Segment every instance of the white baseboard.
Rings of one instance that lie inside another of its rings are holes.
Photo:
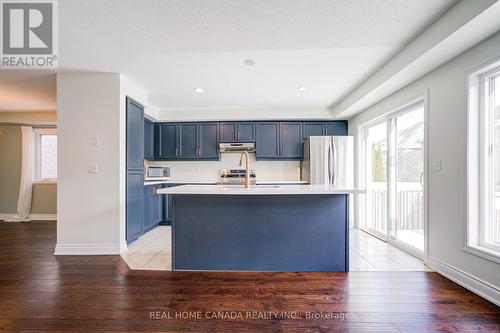
[[[30,214],[29,217],[31,220],[38,221],[56,221],[57,219],[57,214]],[[17,215],[18,214],[4,214],[0,213],[0,220],[5,220],[5,219],[13,217]]]
[[[56,221],[57,219],[57,214],[30,214],[30,216],[29,216],[32,220],[47,221]]]
[[[120,255],[120,244],[57,244],[56,246],[54,255]]]
[[[478,278],[433,257],[428,256],[426,262],[427,265],[434,270],[445,277],[467,289],[497,305],[500,306],[500,288]]]

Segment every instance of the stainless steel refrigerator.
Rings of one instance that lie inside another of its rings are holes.
[[[354,187],[354,157],[353,136],[311,136],[305,140],[303,149],[304,157],[301,163],[301,179],[308,182],[313,185],[332,185],[338,189],[349,189]]]

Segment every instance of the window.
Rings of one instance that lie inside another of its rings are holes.
[[[57,178],[57,138],[56,129],[35,129],[35,136],[36,154],[35,158],[36,163],[35,176],[36,181],[55,181]]]
[[[500,66],[488,66],[470,75],[469,80],[469,99],[468,103],[469,131],[468,161],[469,213],[467,231],[467,239],[466,250],[496,261],[500,261]]]

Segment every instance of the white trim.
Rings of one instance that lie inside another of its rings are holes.
[[[57,178],[40,178],[40,157],[41,159],[40,152],[40,139],[41,135],[57,135],[57,128],[53,127],[49,128],[35,128],[33,129],[35,136],[35,166],[34,183],[57,183]]]
[[[54,255],[120,255],[120,244],[56,244]]]
[[[57,214],[30,214],[29,217],[31,220],[36,221],[56,221],[57,219]],[[4,220],[12,217],[17,216],[17,214],[4,214],[0,213],[0,220]]]
[[[57,184],[57,180],[34,180],[33,183],[34,185],[43,184],[52,184],[56,185]]]
[[[477,245],[478,246],[470,245],[466,245],[462,250],[469,253],[483,258],[497,263],[500,263],[500,255],[498,255],[498,251],[492,250],[488,248]]]
[[[457,268],[431,256],[428,256],[425,264],[437,272],[442,275],[472,292],[478,295],[499,306],[500,306],[500,289],[497,287],[477,277],[467,273]]]
[[[489,244],[484,244],[484,225],[488,217],[484,214],[489,211],[485,197],[485,193],[489,190],[482,187],[487,182],[487,177],[491,177],[485,169],[486,165],[485,160],[490,158],[484,146],[490,146],[491,138],[486,138],[485,117],[489,114],[484,112],[488,102],[485,89],[490,77],[499,73],[500,65],[500,57],[497,56],[465,72],[464,80],[465,86],[465,99],[467,110],[467,163],[466,167],[467,173],[467,218],[462,239],[463,245],[463,251],[494,262],[500,262],[500,253],[493,245],[491,249]]]
[[[57,219],[57,214],[30,214],[30,216],[29,216],[32,220],[47,221],[56,221]]]

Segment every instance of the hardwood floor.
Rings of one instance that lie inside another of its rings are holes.
[[[53,256],[56,236],[56,224],[52,222],[33,222],[29,223],[0,223],[0,330],[7,332],[31,331],[42,332],[145,332],[154,331],[239,332],[294,331],[409,332],[500,332],[500,308],[471,293],[441,276],[431,272],[391,272],[307,273],[221,273],[130,271],[119,256]],[[240,314],[244,318],[226,319],[208,319],[204,317],[217,311],[227,311],[234,316]],[[257,311],[249,316],[269,311],[280,312],[273,319],[247,319],[248,311]],[[304,319],[305,311],[326,316],[348,314],[348,319],[334,318]],[[196,315],[200,312],[201,319],[175,319],[176,315]],[[157,317],[170,315],[173,319],[150,319],[150,312],[158,312]],[[294,319],[283,319],[282,310],[288,314],[303,317]]]

